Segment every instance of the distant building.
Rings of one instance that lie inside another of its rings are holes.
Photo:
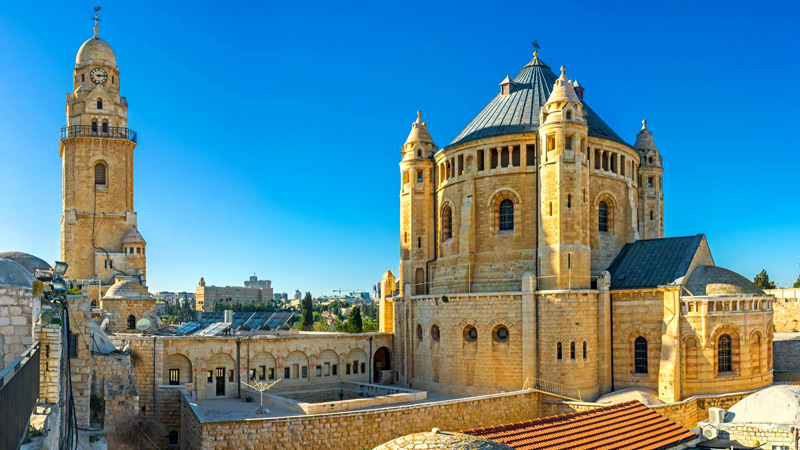
[[[195,297],[196,310],[210,311],[214,302],[221,301],[229,301],[235,303],[252,303],[273,302],[273,291],[270,280],[257,280],[257,277],[252,276],[249,281],[244,282],[245,286],[207,286],[204,278],[201,278],[196,290]]]
[[[295,290],[295,291],[293,299],[296,300],[300,300],[302,297],[302,295],[299,289]]]
[[[274,294],[274,297],[275,301],[282,302],[287,302],[288,300],[288,293],[284,292],[280,293],[278,293]]]
[[[380,282],[373,284],[373,299],[380,299],[381,295],[381,286]]]

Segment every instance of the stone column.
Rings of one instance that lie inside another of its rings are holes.
[[[611,391],[613,379],[611,355],[612,350],[611,333],[611,305],[610,282],[610,273],[606,271],[597,278],[598,298],[598,368],[599,394],[603,395]]]

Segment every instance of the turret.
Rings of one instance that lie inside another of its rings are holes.
[[[586,115],[581,101],[571,81],[566,78],[565,67],[561,67],[561,74],[541,112],[539,134],[541,144],[540,170],[540,218],[538,255],[539,259],[538,289],[569,289],[590,287],[591,256],[589,238],[589,168],[586,148],[588,129]]]
[[[401,150],[401,184],[400,201],[401,259],[399,271],[401,296],[427,294],[426,282],[427,278],[427,262],[433,258],[435,249],[434,204],[434,168],[433,155],[437,149],[427,129],[426,123],[422,120],[420,111],[418,111],[416,120],[412,125],[411,131]],[[412,293],[403,292],[405,283],[412,283]]]
[[[655,145],[652,132],[647,127],[646,120],[643,120],[641,129],[637,137],[634,147],[640,155],[639,183],[640,187],[638,214],[640,239],[664,238],[663,208],[664,203],[662,182],[663,176],[662,158],[659,151]]]

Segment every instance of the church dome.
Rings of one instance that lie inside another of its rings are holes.
[[[116,58],[114,53],[109,44],[96,35],[83,43],[78,52],[76,58],[76,66],[81,66],[89,64],[95,64],[104,65],[112,67],[116,67]]]
[[[447,432],[435,428],[429,432],[417,433],[401,437],[377,446],[372,450],[395,450],[418,449],[422,448],[434,450],[509,450],[513,449],[505,444],[490,440],[459,433]]]
[[[508,94],[500,93],[458,134],[448,147],[479,139],[514,134],[536,132],[540,125],[540,109],[546,104],[558,77],[537,55],[512,80],[513,85]],[[588,135],[630,146],[621,138],[582,100],[587,117]]]
[[[694,296],[719,295],[765,295],[765,293],[748,279],[730,270],[716,266],[699,266],[692,271],[686,284],[685,288]]]
[[[30,272],[23,266],[14,261],[0,257],[0,285],[6,285],[32,288],[33,284],[35,280],[31,272]]]
[[[33,255],[22,252],[14,251],[10,251],[6,252],[0,252],[0,258],[13,261],[25,268],[33,275],[34,269],[41,269],[48,270],[52,268],[47,262]]]
[[[115,283],[111,286],[103,297],[104,300],[147,300],[151,299],[146,288],[139,283],[130,278],[118,277]]]
[[[748,396],[741,400],[729,409],[726,415],[726,422],[743,423],[748,423],[800,425],[800,386],[792,385],[775,385],[762,390]]]

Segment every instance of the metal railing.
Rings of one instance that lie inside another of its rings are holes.
[[[26,434],[28,424],[37,402],[40,388],[39,382],[40,374],[39,370],[40,360],[39,342],[37,342],[10,365],[0,372],[0,449],[15,449],[19,447]]]
[[[100,126],[95,127],[88,125],[73,125],[71,126],[63,126],[61,129],[61,140],[77,137],[90,137],[103,138],[122,139],[131,141],[137,143],[137,133],[129,128],[121,127],[107,127],[104,129]]]
[[[537,390],[542,392],[577,401],[582,401],[582,397],[579,388],[576,387],[537,378],[532,378],[528,377],[524,384],[523,389],[528,389]]]

